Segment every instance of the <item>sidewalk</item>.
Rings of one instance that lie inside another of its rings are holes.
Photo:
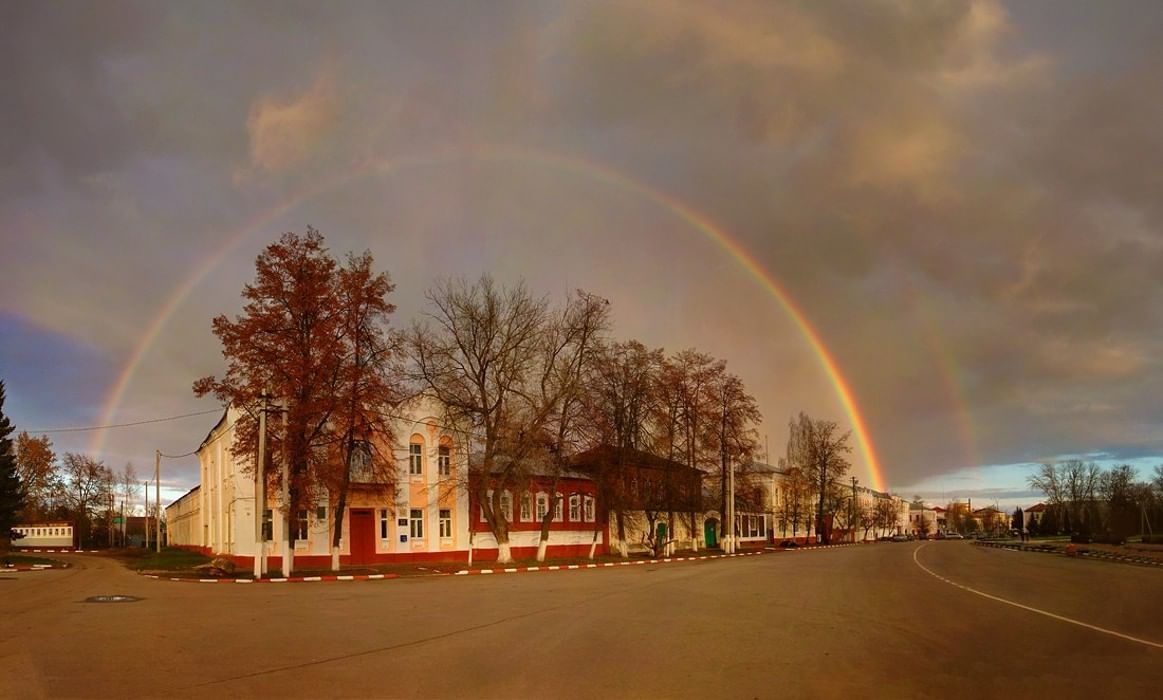
[[[413,565],[387,565],[376,567],[361,567],[350,571],[362,573],[337,574],[328,572],[302,572],[298,575],[289,577],[272,577],[256,579],[240,576],[213,578],[202,578],[191,575],[171,575],[178,572],[137,572],[142,576],[161,581],[220,584],[316,583],[322,582],[389,580],[411,577],[483,575],[513,573],[583,570],[723,559],[781,552],[804,552],[843,547],[856,546],[851,543],[791,548],[767,548],[729,554],[714,553],[700,554],[692,553],[688,556],[607,561],[579,561],[575,563],[548,563],[502,567],[494,566],[467,569],[451,570],[463,565],[451,563],[443,571],[435,567],[420,567]],[[553,560],[558,562],[571,560]]]

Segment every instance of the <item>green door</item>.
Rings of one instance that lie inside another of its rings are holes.
[[[717,546],[717,521],[713,519],[709,519],[704,522],[705,543],[708,548],[713,548]]]

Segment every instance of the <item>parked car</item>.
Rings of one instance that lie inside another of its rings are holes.
[[[962,540],[965,538],[960,533],[953,532],[945,534],[945,539],[954,540]]]
[[[910,540],[910,536],[903,534],[897,534],[892,536],[892,541],[897,542],[905,542]]]

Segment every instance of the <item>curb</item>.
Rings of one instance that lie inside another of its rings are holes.
[[[676,557],[657,559],[583,564],[509,567],[502,569],[461,570],[450,574],[436,574],[442,576],[453,575],[457,576],[548,571],[561,571],[595,569],[640,565],[698,561],[760,555],[783,551],[809,551],[854,546],[850,543],[787,549],[775,549],[767,548],[757,551],[706,556]],[[190,578],[138,573],[138,575],[158,581],[213,584],[241,584],[245,585],[277,583],[308,583],[381,580],[400,579],[401,575],[392,573],[378,574],[331,575],[253,579],[227,578]]]
[[[492,569],[463,570],[452,573],[456,576],[501,574],[535,572],[585,570],[667,563],[701,561],[760,555],[784,551],[808,551],[853,546],[852,543],[809,547],[783,549],[767,548],[757,551],[704,556],[676,557],[657,559],[565,565],[547,565],[523,566]]]
[[[15,551],[37,553],[62,553],[69,554],[92,553],[99,553],[100,550],[61,549],[33,549],[29,550],[12,550]]]
[[[60,565],[44,564],[24,565],[20,565],[9,567],[0,567],[0,572],[20,572],[39,571],[59,569],[63,569],[68,568],[68,563]]]
[[[255,579],[215,578],[189,578],[165,576],[154,574],[138,574],[148,578],[164,581],[195,583],[224,584],[247,584],[286,583],[307,583],[345,581],[363,581],[397,579],[399,574],[386,574],[330,575],[295,577],[283,577]]]
[[[1158,568],[1163,568],[1163,560],[1151,558],[1120,554],[1112,552],[1079,549],[1074,556],[1090,559]],[[1036,546],[1016,545],[1000,543],[975,542],[975,546],[984,546],[1005,550],[1054,554],[1069,556],[1065,551],[1042,546]]]

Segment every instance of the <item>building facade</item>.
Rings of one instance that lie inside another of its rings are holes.
[[[471,548],[476,561],[497,558],[497,541],[470,516],[468,452],[456,433],[441,426],[440,413],[432,402],[417,401],[404,408],[393,429],[398,443],[389,448],[395,459],[393,485],[373,482],[370,470],[354,468],[342,520],[338,554],[341,565],[374,564],[415,561],[468,561]],[[234,424],[240,413],[231,407],[212,428],[197,451],[201,471],[199,484],[165,509],[171,544],[234,560],[237,565],[252,566],[257,551],[253,459],[233,454]],[[325,568],[331,565],[337,493],[322,495],[313,507],[290,512],[282,505],[279,492],[268,489],[262,514],[264,535],[262,550],[271,569],[282,569],[282,552],[289,535],[293,536],[292,566],[296,568]],[[584,541],[587,552],[593,529],[585,524],[583,488],[571,482],[560,526],[551,526],[550,555],[575,553]],[[517,520],[510,528],[526,539],[527,523]],[[578,519],[572,519],[573,493],[577,492]]]
[[[23,536],[11,540],[11,547],[18,549],[37,549],[41,548],[64,549],[71,549],[75,547],[75,535],[73,523],[65,521],[46,521],[44,522],[33,522],[17,524],[11,528],[13,532]]]

